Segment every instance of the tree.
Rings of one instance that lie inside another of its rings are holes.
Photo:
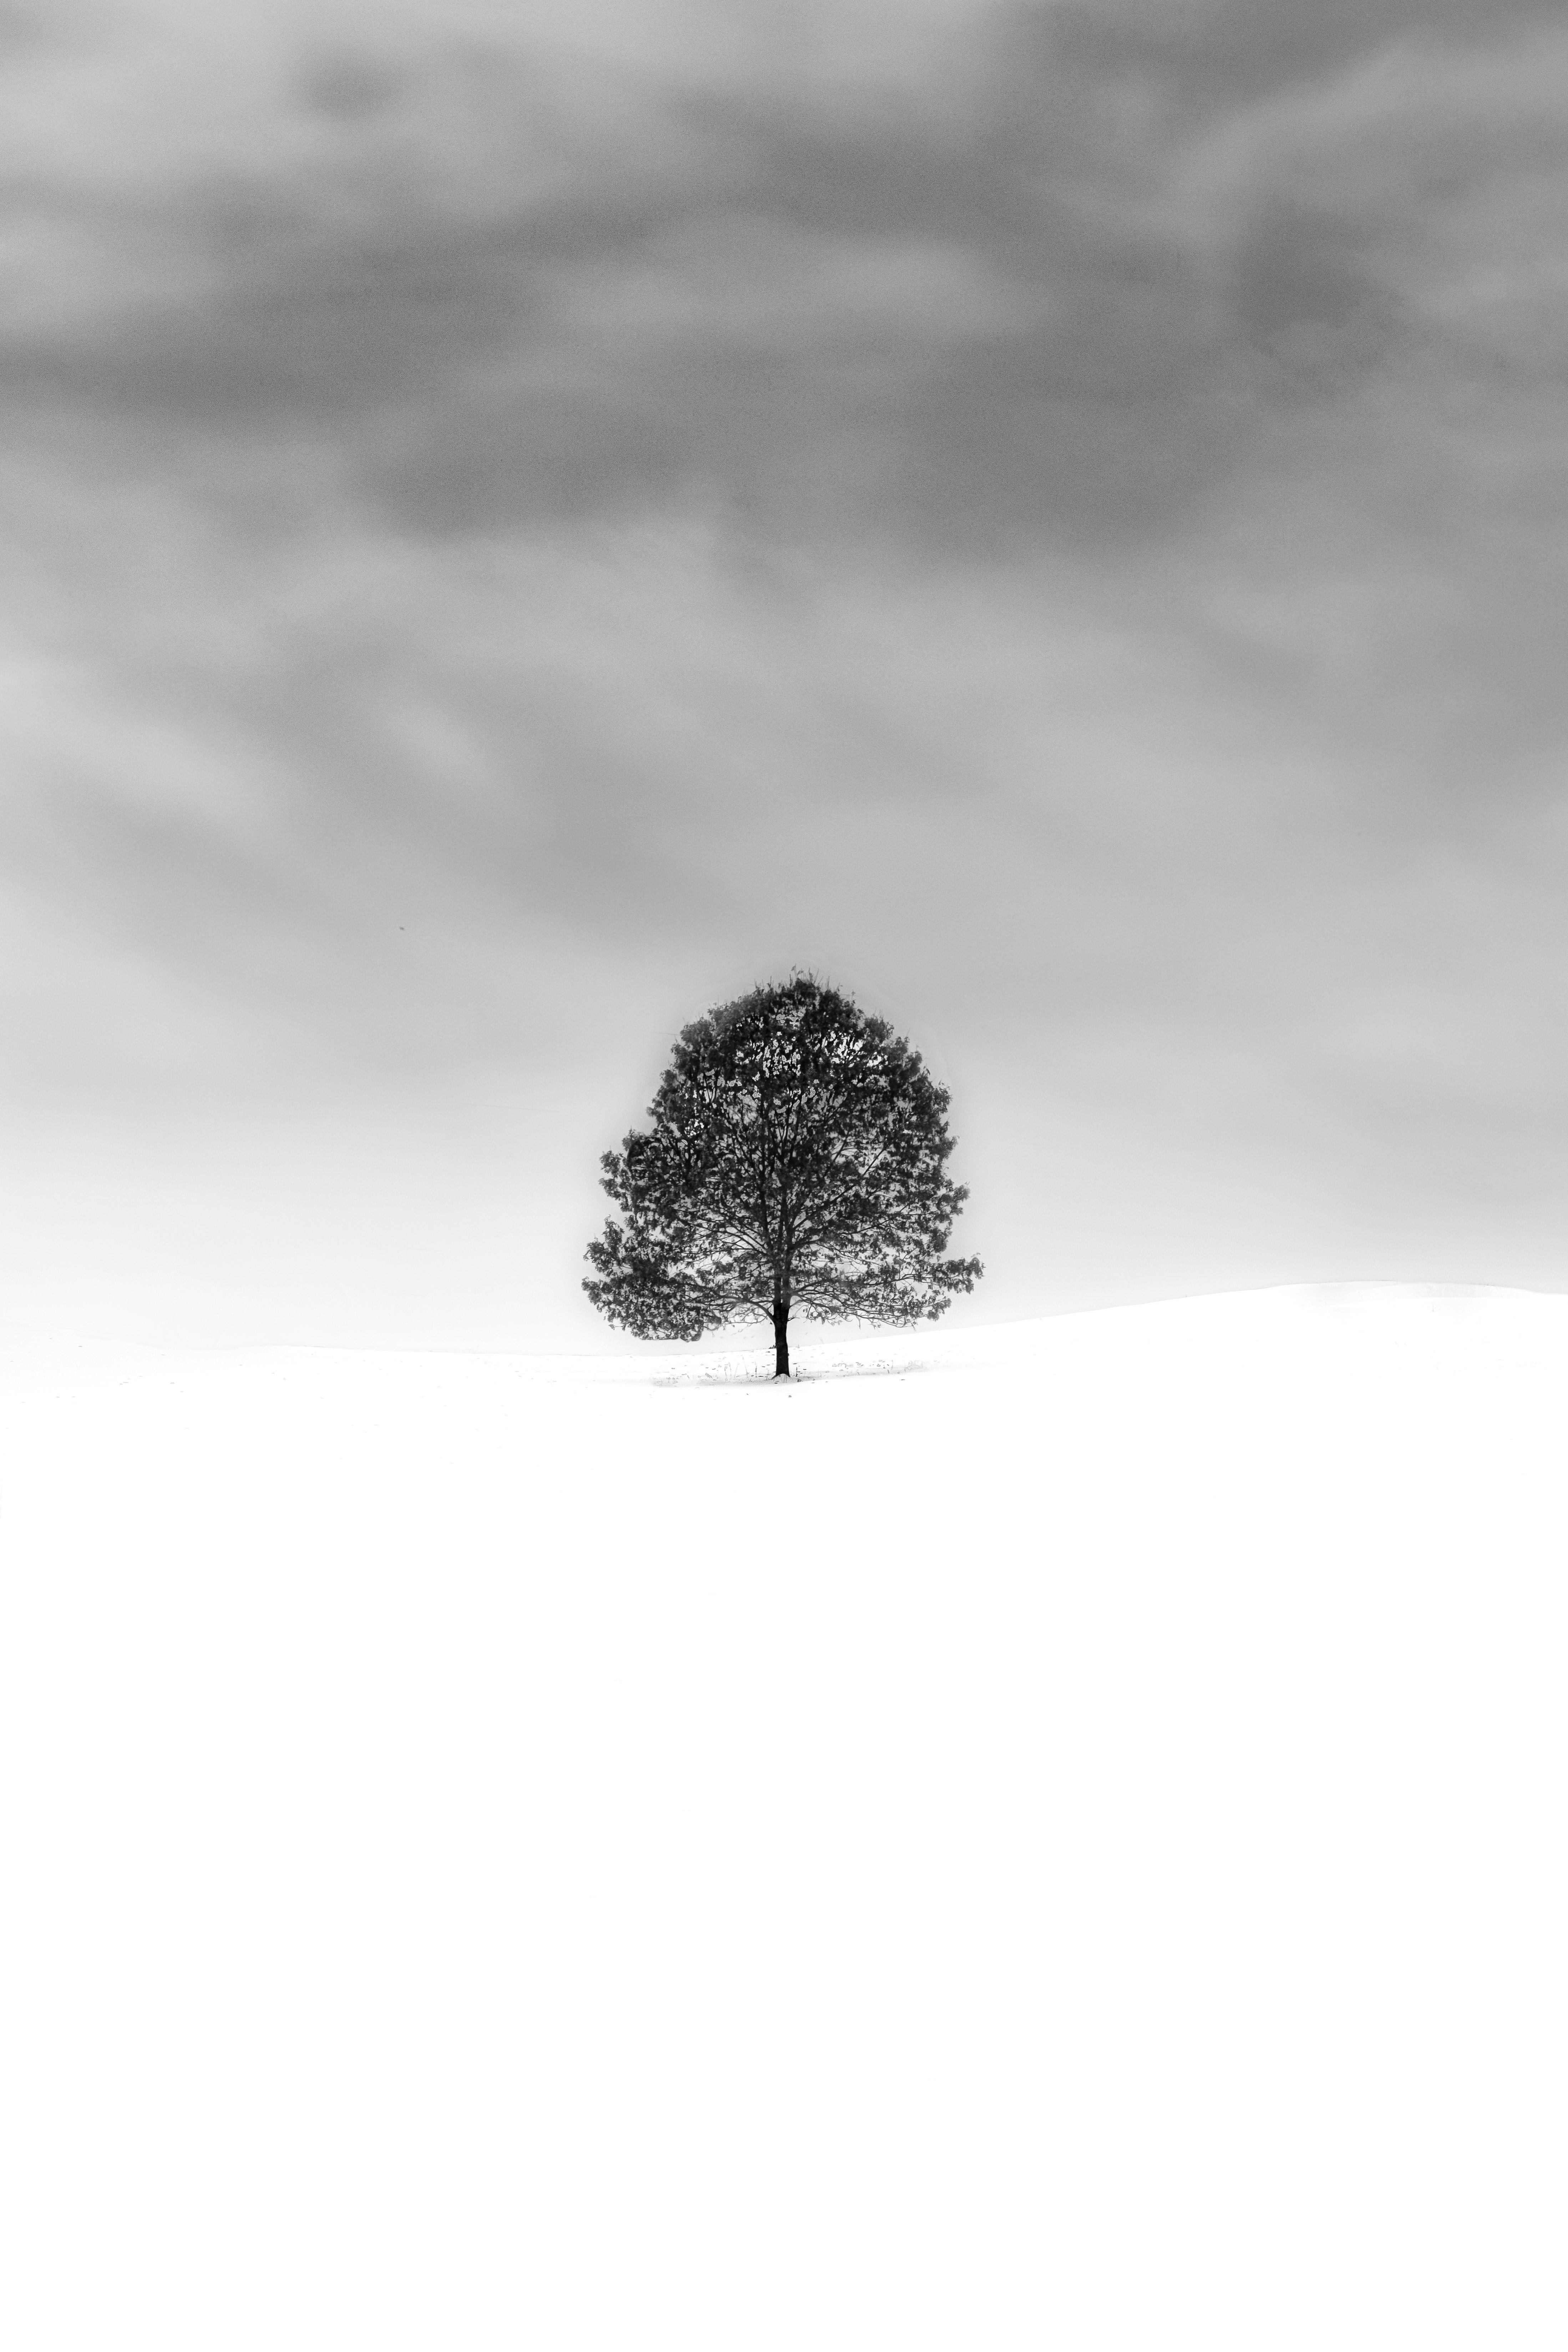
[[[910,1044],[833,987],[795,972],[786,983],[763,985],[683,1028],[648,1115],[652,1125],[601,1158],[602,1185],[622,1213],[585,1252],[596,1276],[582,1286],[609,1321],[643,1338],[692,1339],[732,1321],[771,1321],[775,1343],[775,1377],[789,1377],[789,1318],[909,1323],[934,1318],[984,1273],[979,1260],[944,1257],[954,1218],[969,1192],[943,1172],[953,1144],[945,1129],[949,1093],[933,1083]]]

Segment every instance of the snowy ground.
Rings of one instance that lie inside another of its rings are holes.
[[[535,1360],[273,1350],[201,1355],[19,1339],[0,1364],[0,2335],[19,2352],[924,2352],[1562,2349],[1568,2015],[1568,1298],[1375,1292],[1263,1294],[801,1351],[799,1381],[773,1386],[763,1356]]]

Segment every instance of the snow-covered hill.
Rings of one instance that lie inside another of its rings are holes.
[[[1241,1296],[798,1351],[799,1380],[771,1383],[763,1353],[544,1360],[266,1349],[187,1355],[65,1339],[16,1341],[0,1367],[0,1695],[5,2336],[20,2349],[622,2352],[1004,2352],[1562,2345],[1568,1975],[1568,1298],[1373,1287]]]

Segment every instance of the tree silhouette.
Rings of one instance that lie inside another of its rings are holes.
[[[786,983],[763,985],[683,1028],[649,1112],[650,1129],[628,1133],[621,1150],[602,1155],[602,1185],[622,1213],[585,1252],[596,1276],[582,1286],[609,1321],[643,1338],[692,1339],[732,1321],[771,1321],[775,1341],[775,1377],[789,1376],[789,1318],[908,1324],[936,1318],[984,1272],[979,1260],[944,1257],[953,1221],[969,1192],[946,1178],[948,1094],[927,1075],[917,1052],[837,990],[795,972]]]

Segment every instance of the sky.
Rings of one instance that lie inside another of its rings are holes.
[[[1278,1282],[1375,1277],[1568,1286],[1568,36],[1556,7],[1506,0],[1087,0],[1087,5],[503,5],[471,0],[26,6],[0,8],[0,1290],[11,1313],[149,1338],[586,1349],[622,1346],[580,1296],[602,1152],[641,1118],[681,1024],[762,979],[813,967],[907,1034],[952,1094],[952,1172],[972,1192],[953,1244],[989,1269],[955,1324]]]

